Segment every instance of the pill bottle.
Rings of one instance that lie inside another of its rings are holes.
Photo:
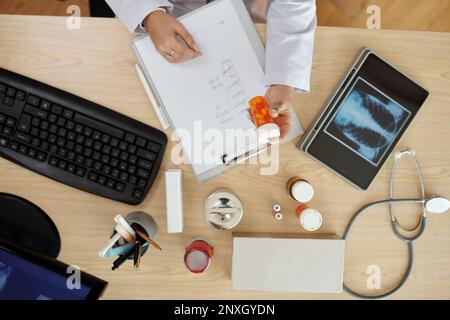
[[[314,195],[314,190],[312,185],[307,181],[303,179],[296,177],[294,177],[288,181],[286,186],[287,192],[293,199],[301,203],[306,203],[310,201],[313,197]]]
[[[258,96],[250,100],[249,105],[249,112],[256,127],[258,136],[258,141],[262,143],[266,143],[271,142],[271,139],[276,138],[280,136],[280,130],[277,124],[274,123],[273,119],[270,114],[268,105],[265,98],[266,97]]]
[[[184,261],[187,268],[190,272],[197,274],[205,272],[209,268],[213,254],[213,248],[206,239],[200,238],[196,238],[190,242],[186,249],[184,257]]]
[[[300,205],[296,210],[296,215],[298,218],[301,225],[305,230],[310,231],[314,231],[318,230],[321,226],[323,221],[320,212],[305,205]]]

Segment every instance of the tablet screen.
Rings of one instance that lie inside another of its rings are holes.
[[[325,132],[338,142],[374,166],[378,166],[388,150],[399,134],[411,115],[410,111],[367,81],[359,77],[338,108],[334,116],[325,128]]]
[[[423,88],[380,57],[371,52],[365,56],[361,55],[358,61],[358,67],[351,70],[327,106],[327,110],[313,127],[314,129],[305,151],[359,188],[366,190],[370,185],[405,131],[416,115],[428,96],[428,92]]]

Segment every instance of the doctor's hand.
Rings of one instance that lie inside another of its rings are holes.
[[[181,63],[195,58],[202,55],[196,45],[194,40],[190,34],[178,20],[170,15],[162,11],[154,11],[145,18],[143,23],[146,28],[153,43],[158,52],[167,60],[172,63]]]
[[[265,97],[269,105],[270,109],[270,113],[273,118],[274,122],[279,126],[281,135],[280,136],[280,141],[284,140],[288,135],[291,129],[291,112],[293,105],[294,89],[291,87],[283,85],[272,85],[267,89]]]

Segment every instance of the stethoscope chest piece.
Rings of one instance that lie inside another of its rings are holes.
[[[426,201],[425,206],[427,212],[434,214],[442,214],[446,212],[450,209],[450,201],[447,199],[443,197],[439,196],[436,196]]]

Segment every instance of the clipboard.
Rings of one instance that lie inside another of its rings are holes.
[[[241,38],[241,50],[252,57],[248,62],[256,64],[264,73],[265,53],[264,46],[245,6],[242,0],[217,0],[187,14],[178,19],[183,22],[194,37],[208,28],[228,22],[223,20],[228,11],[228,19],[234,22],[238,21]],[[184,85],[176,83],[175,77],[164,79],[160,72],[155,72],[155,65],[160,66],[154,61],[160,59],[159,64],[171,65],[156,53],[151,62],[153,68],[149,67],[148,51],[156,51],[147,35],[142,35],[133,41],[132,47],[137,58],[136,70],[163,129],[170,127],[174,131],[178,129],[177,122],[178,111],[174,112],[178,106],[174,106],[172,96],[157,86],[158,80],[160,85],[173,85],[174,89],[173,95],[177,95],[177,90]],[[211,166],[205,166],[190,164],[197,181],[202,182],[212,178],[240,163],[270,148],[270,144],[249,143],[233,152],[224,152],[219,161]],[[291,133],[284,142],[288,142],[303,133],[302,129],[295,113],[293,111]],[[201,64],[200,57],[184,64],[195,63]],[[203,19],[197,18],[200,22],[196,24],[191,21],[203,14]],[[262,94],[266,91],[261,89],[251,97]],[[223,40],[231,42],[234,35],[230,35],[230,38]],[[201,52],[208,51],[208,47],[200,48]],[[176,68],[189,68],[181,64]],[[206,16],[212,21],[204,21]],[[205,59],[211,58],[206,53]],[[184,99],[189,102],[195,99]],[[218,20],[214,20],[215,12]],[[181,113],[183,106],[179,105]],[[182,138],[178,137],[183,145]],[[259,85],[262,87],[262,79]],[[240,116],[240,122],[244,121]]]

